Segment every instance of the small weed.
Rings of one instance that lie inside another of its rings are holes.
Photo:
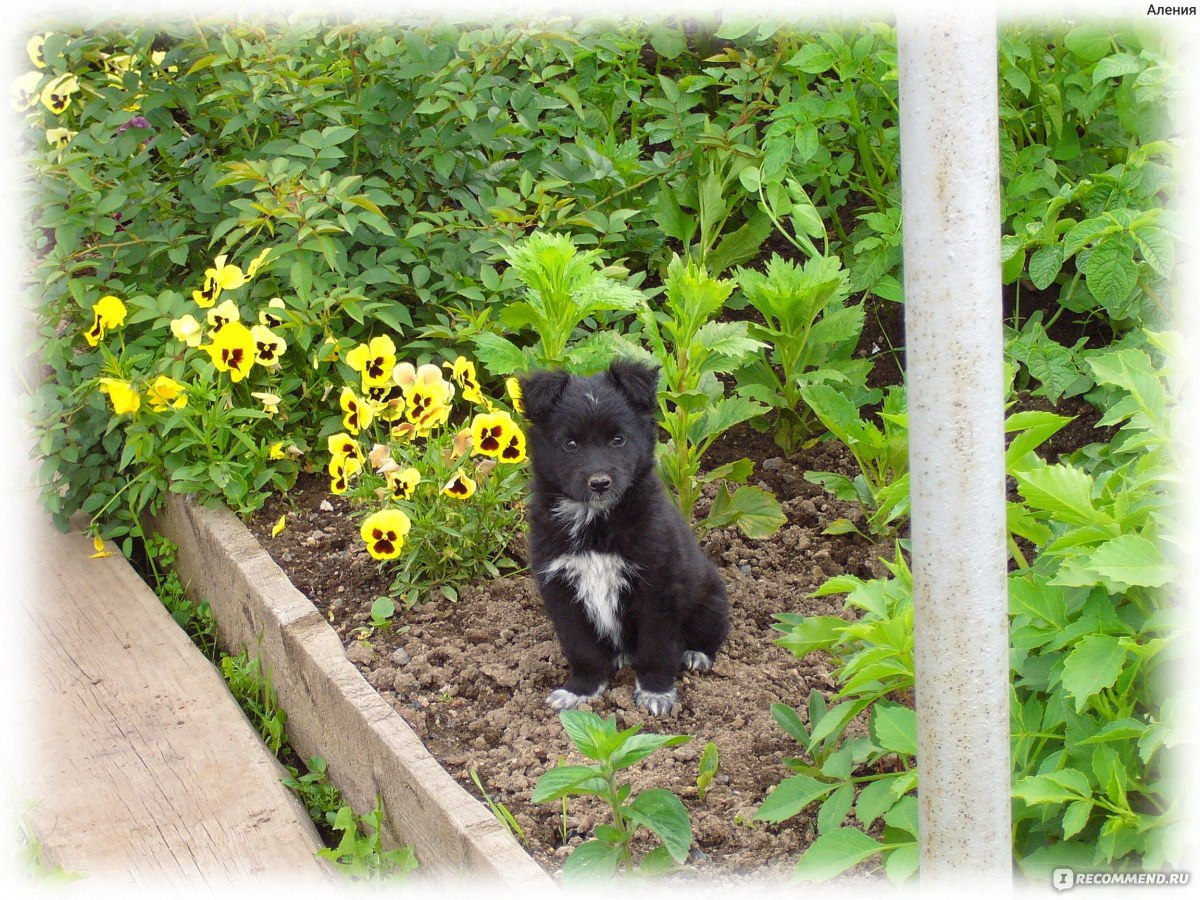
[[[698,796],[701,801],[705,799],[712,781],[719,769],[719,754],[715,743],[710,741],[706,743],[699,762],[699,771],[697,781]]]
[[[523,829],[507,807],[501,801],[494,801],[484,788],[477,770],[472,769],[470,773],[471,777],[493,814],[509,833],[523,845],[527,845],[527,838]]]
[[[367,881],[385,878],[403,878],[418,866],[413,848],[408,846],[387,850],[382,849],[380,838],[383,816],[382,801],[377,798],[375,810],[358,819],[349,805],[343,805],[336,811],[327,813],[328,824],[343,835],[337,846],[318,851],[318,855],[329,860],[351,881]],[[366,825],[370,833],[359,828]]]

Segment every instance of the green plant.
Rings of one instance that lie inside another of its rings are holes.
[[[600,253],[596,250],[580,252],[569,236],[538,231],[516,245],[504,249],[506,259],[525,289],[524,299],[507,304],[499,314],[500,323],[512,332],[531,330],[535,336],[535,345],[524,350],[492,330],[474,336],[478,356],[491,371],[501,376],[536,368],[561,367],[586,370],[599,368],[613,356],[619,341],[610,331],[597,330],[568,349],[577,330],[586,321],[596,319],[604,323],[603,313],[631,314],[644,306],[644,296],[636,289],[616,279],[620,270],[599,268]]]
[[[379,630],[388,630],[392,624],[392,618],[396,611],[395,601],[389,596],[380,596],[372,603],[370,611],[371,618],[370,627]]]
[[[285,739],[286,712],[279,706],[269,673],[263,672],[260,658],[251,656],[244,650],[236,656],[226,655],[220,659],[220,670],[234,697],[258,730],[260,735],[272,753],[278,754]]]
[[[343,834],[337,846],[319,850],[318,855],[329,860],[344,876],[353,881],[367,881],[404,878],[419,865],[411,845],[385,850],[381,844],[381,831],[383,818],[382,801],[377,799],[375,809],[358,819],[351,808],[344,805],[335,812],[328,813],[328,822],[333,829]]]
[[[719,481],[744,481],[751,475],[753,464],[744,458],[701,475],[701,460],[715,440],[734,426],[767,412],[763,405],[740,395],[726,396],[726,389],[717,376],[739,368],[766,345],[749,336],[747,323],[715,320],[733,288],[733,281],[714,278],[695,262],[673,259],[665,280],[665,300],[661,310],[645,309],[642,314],[643,334],[662,370],[663,387],[659,394],[662,422],[669,439],[660,449],[660,468],[684,516],[691,521],[704,483]],[[721,483],[707,518],[693,524],[700,531],[736,524],[749,537],[764,537],[775,532],[786,520],[774,496],[756,487],[741,485],[731,494]]]
[[[719,769],[719,754],[716,744],[710,741],[704,747],[698,766],[697,789],[698,796],[701,801],[705,799],[710,786]]]
[[[801,396],[823,426],[851,452],[860,470],[859,474],[852,477],[830,472],[804,472],[806,480],[822,485],[840,500],[858,503],[866,515],[869,528],[874,532],[887,533],[897,527],[895,522],[907,516],[909,506],[908,485],[908,441],[906,397],[903,387],[891,387],[885,394],[879,416],[880,426],[862,417],[854,401],[828,383],[812,382],[800,387]],[[826,533],[840,533],[857,529],[845,519],[832,523]]]
[[[802,384],[832,383],[845,393],[863,395],[871,361],[851,357],[862,329],[864,312],[862,304],[847,306],[848,276],[837,257],[815,256],[800,266],[773,255],[764,272],[739,268],[735,277],[744,296],[763,318],[765,324],[752,326],[751,334],[772,346],[771,354],[754,359],[736,373],[741,393],[776,410],[775,441],[786,452],[793,453],[812,429],[811,418],[800,391]]]
[[[477,770],[471,769],[470,775],[493,814],[509,834],[522,844],[527,846],[527,838],[524,830],[504,803],[494,800],[484,788]]]
[[[298,767],[287,766],[290,774],[282,779],[282,784],[296,792],[304,804],[315,824],[324,824],[328,813],[335,811],[343,805],[340,790],[328,779],[327,764],[326,760],[319,756],[312,756],[305,763],[307,771],[301,775]]]
[[[1006,426],[1013,435],[1005,459],[1021,499],[1009,503],[1010,550],[1015,564],[1008,581],[1011,627],[1014,854],[1023,873],[1044,875],[1057,866],[1157,869],[1176,861],[1165,835],[1179,814],[1165,755],[1179,741],[1173,725],[1182,697],[1166,690],[1162,680],[1176,643],[1173,606],[1168,589],[1178,572],[1160,545],[1178,529],[1168,486],[1177,463],[1173,456],[1175,374],[1168,361],[1179,343],[1170,333],[1144,332],[1144,338],[1085,356],[1097,386],[1091,394],[1105,412],[1098,424],[1121,426],[1112,443],[1088,445],[1057,464],[1044,462],[1034,450],[1065,423],[1065,417],[1034,411],[1013,413]],[[840,702],[826,711],[823,700],[810,699],[808,730],[790,707],[776,707],[776,720],[806,748],[810,761],[768,797],[759,812],[772,819],[793,814],[822,798],[837,812],[835,780],[845,781],[845,763],[866,761],[876,746],[901,754],[906,771],[882,774],[860,791],[854,807],[861,826],[869,825],[859,810],[911,820],[904,793],[915,785],[909,713],[885,698],[903,699],[912,686],[911,577],[898,549],[890,578],[865,581],[845,575],[828,581],[817,593],[847,593],[847,603],[863,611],[853,624],[832,616],[779,615],[780,643],[802,656],[819,649],[834,655]],[[804,877],[826,877],[875,853],[884,853],[890,873],[908,877],[916,854],[893,844],[835,830],[823,846],[820,838],[799,862]],[[851,718],[870,708],[870,744],[852,752],[835,742]],[[1031,561],[1016,538],[1037,553]]]
[[[692,840],[692,829],[686,809],[675,795],[664,789],[647,789],[633,797],[630,783],[618,783],[617,773],[639,762],[658,749],[685,743],[690,736],[640,734],[640,725],[618,732],[615,717],[602,718],[580,710],[561,710],[560,721],[576,749],[595,765],[558,765],[541,775],[533,791],[533,802],[549,802],[573,796],[595,796],[606,802],[612,814],[611,823],[597,826],[594,838],[576,847],[563,866],[563,876],[570,880],[612,877],[619,869],[648,875],[663,873],[674,863],[683,863],[687,858]],[[663,843],[644,855],[635,867],[632,846],[635,835],[642,827],[653,833]]]
[[[339,399],[343,431],[328,436],[330,491],[353,500],[364,518],[359,532],[371,557],[388,564],[395,559],[392,593],[412,606],[435,590],[445,599],[457,601],[457,586],[482,573],[498,576],[502,568],[516,567],[505,551],[519,530],[526,454],[524,433],[512,415],[483,394],[473,364],[462,356],[443,365],[451,370],[448,380],[437,365],[396,362],[393,341],[381,335],[347,353],[347,370],[361,373],[344,386]],[[455,423],[450,422],[457,400],[475,412]],[[378,602],[376,622],[388,620],[387,603]],[[519,388],[509,387],[514,407],[519,403]]]
[[[208,659],[217,659],[219,654],[215,619],[208,601],[192,602],[187,596],[175,567],[175,561],[178,548],[168,539],[160,535],[150,535],[143,541],[151,586],[178,625],[183,629]]]

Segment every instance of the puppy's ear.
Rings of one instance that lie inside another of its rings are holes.
[[[552,371],[537,371],[522,376],[518,379],[522,395],[526,419],[536,424],[544,419],[557,403],[566,387],[570,377],[567,372],[560,370]]]
[[[635,411],[652,415],[658,411],[657,391],[660,368],[632,360],[615,360],[606,373],[607,377]]]

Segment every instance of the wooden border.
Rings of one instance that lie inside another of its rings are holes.
[[[370,810],[380,796],[386,816],[385,837],[396,843],[413,843],[423,872],[437,877],[498,879],[505,887],[543,892],[555,884],[480,802],[467,793],[438,763],[411,728],[367,682],[346,656],[340,639],[309,599],[299,592],[244,525],[227,508],[207,509],[190,498],[170,493],[163,510],[150,521],[150,528],[179,546],[176,567],[191,599],[210,602],[224,644],[235,652],[245,649],[261,658],[287,716],[287,731],[292,745],[304,757],[319,755],[328,761],[330,777],[356,811]]]

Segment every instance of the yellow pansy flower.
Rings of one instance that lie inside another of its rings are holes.
[[[193,291],[193,300],[200,306],[204,308],[211,307],[217,300],[222,290],[231,290],[239,288],[245,283],[246,279],[241,269],[237,265],[226,264],[227,255],[223,254],[215,257],[213,267],[206,269],[205,274],[204,286],[199,291]]]
[[[458,470],[442,488],[442,493],[457,499],[465,500],[474,494],[477,486],[475,482],[461,470]]]
[[[274,297],[268,301],[267,308],[259,312],[259,323],[268,328],[278,328],[283,324],[284,320],[283,315],[277,312],[272,312],[275,310],[286,310],[286,305],[282,298],[278,297]]]
[[[263,409],[269,416],[273,416],[278,413],[278,406],[281,401],[280,397],[272,393],[266,392],[252,392],[251,396],[259,400],[263,405]]]
[[[99,387],[102,392],[108,394],[115,413],[119,415],[136,412],[140,406],[140,395],[130,382],[122,379],[108,378],[99,378]]]
[[[282,440],[271,444],[268,450],[268,458],[272,460],[280,460],[285,459],[287,455],[284,450],[284,441]]]
[[[354,370],[361,373],[364,387],[381,385],[391,380],[396,363],[394,342],[386,334],[372,338],[368,344],[359,344],[345,356],[346,363]]]
[[[190,347],[197,347],[201,344],[203,328],[200,323],[189,313],[181,317],[171,321],[170,328],[173,336]]]
[[[53,80],[41,92],[41,101],[50,111],[56,114],[61,114],[70,106],[71,95],[78,91],[78,82],[74,75],[67,73]]]
[[[523,401],[523,396],[519,381],[515,376],[511,376],[505,379],[506,390],[516,412],[523,415],[525,411]]]
[[[77,132],[71,131],[66,128],[57,128],[47,129],[46,134],[47,142],[51,145],[61,150],[66,147],[72,138],[77,135]]]
[[[515,435],[520,435],[520,429],[510,415],[503,410],[490,413],[481,413],[476,415],[472,421],[472,433],[474,453],[492,457],[499,457]],[[523,451],[523,435],[521,439]]]
[[[255,325],[250,329],[256,348],[256,361],[261,365],[267,367],[278,366],[281,357],[287,348],[286,342],[266,327],[261,325]]]
[[[335,494],[341,494],[346,491],[350,479],[362,469],[361,459],[353,456],[339,456],[332,459],[328,469],[331,479],[330,491]]]
[[[213,338],[211,344],[205,347],[218,371],[229,372],[231,379],[235,382],[242,380],[254,366],[255,350],[254,342],[249,329],[238,322],[232,321],[223,326]]]
[[[94,320],[90,329],[85,332],[85,338],[90,345],[94,347],[102,340],[106,330],[112,328],[119,328],[124,322],[127,310],[123,302],[115,296],[109,295],[101,298],[93,307]]]
[[[44,46],[47,35],[34,35],[28,41],[26,47],[28,55],[33,65],[40,69],[46,68],[46,62],[44,52]]]
[[[273,527],[271,533],[271,537],[274,538],[278,536],[286,527],[286,514],[280,516],[280,517]]]
[[[363,385],[363,395],[371,402],[373,411],[377,417],[384,421],[392,422],[402,417],[405,411],[405,404],[403,396],[403,390],[397,385],[390,381],[379,385]]]
[[[396,509],[385,509],[372,514],[363,523],[360,529],[360,534],[373,558],[381,560],[396,558],[400,553],[404,543],[404,537],[408,534],[411,527],[411,521],[403,511]]]
[[[92,559],[107,558],[114,555],[112,551],[107,550],[104,540],[98,536],[93,536],[93,547],[95,552],[88,557]]]
[[[517,429],[516,433],[511,434],[499,454],[499,459],[505,462],[513,464],[523,462],[526,458],[526,439],[524,433]]]
[[[244,277],[246,281],[252,280],[257,274],[260,268],[267,260],[272,248],[268,247],[262,250],[255,258],[251,260],[247,266]]]
[[[329,436],[327,443],[329,453],[334,459],[352,457],[357,459],[361,468],[364,459],[362,449],[358,442],[347,433],[343,432]]]
[[[186,407],[188,399],[185,386],[164,375],[160,375],[147,389],[146,393],[148,401],[152,409],[162,412],[169,408],[180,409]]]
[[[240,321],[240,312],[236,304],[228,300],[208,311],[207,320],[211,328],[211,333],[216,336],[227,323]]]
[[[41,73],[35,71],[24,74],[12,84],[10,95],[11,104],[16,110],[22,112],[31,108],[39,102],[40,94],[38,87],[42,78]]]
[[[391,495],[395,500],[407,500],[411,498],[417,486],[422,480],[419,471],[414,467],[408,467],[403,469],[388,471],[385,475]]]
[[[344,411],[343,422],[345,428],[350,434],[357,435],[361,430],[370,426],[373,420],[373,413],[368,403],[364,403],[356,396],[349,386],[343,388],[340,399],[340,407]]]
[[[462,397],[470,403],[484,404],[485,402],[477,377],[474,364],[463,356],[459,356],[453,363],[443,363],[443,367],[451,369],[451,377],[462,389]]]

